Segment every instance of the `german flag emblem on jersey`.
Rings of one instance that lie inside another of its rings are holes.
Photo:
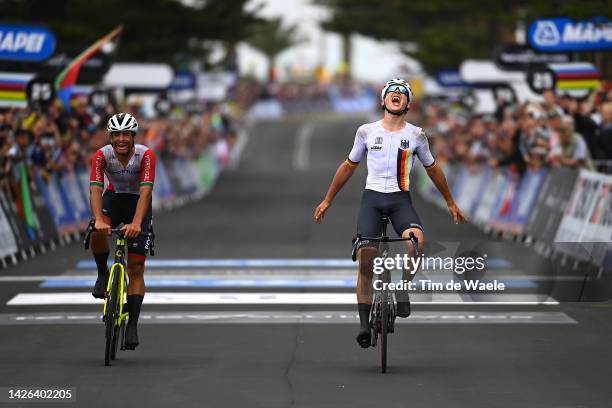
[[[397,178],[398,186],[401,191],[408,191],[409,185],[410,159],[410,148],[409,150],[407,140],[406,142],[406,148],[402,149],[404,140],[402,141],[399,149],[397,155]]]

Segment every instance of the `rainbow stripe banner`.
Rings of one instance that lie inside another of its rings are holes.
[[[22,73],[16,73],[0,72],[0,107],[23,107],[27,106],[26,85],[34,76],[34,74],[28,73],[20,74]]]
[[[78,79],[79,72],[82,66],[89,58],[106,45],[117,39],[121,33],[123,28],[122,26],[119,26],[111,32],[97,41],[81,53],[72,61],[68,65],[57,77],[55,81],[55,87],[61,100],[62,100],[66,109],[70,111],[70,100],[75,86]]]
[[[557,90],[560,93],[574,93],[584,94],[596,89],[600,86],[600,74],[596,67],[590,63],[578,62],[550,64],[548,65],[555,73],[557,80]]]

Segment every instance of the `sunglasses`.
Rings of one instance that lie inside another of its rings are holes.
[[[390,85],[387,89],[385,95],[388,93],[398,91],[403,94],[407,96],[409,96],[409,92],[406,86],[395,84],[394,85]]]

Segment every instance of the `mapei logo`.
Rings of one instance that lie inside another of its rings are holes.
[[[604,18],[598,18],[586,21],[575,21],[568,18],[558,18],[556,19],[550,19],[538,20],[532,23],[528,31],[528,35],[529,43],[536,49],[542,51],[571,51],[612,49],[612,22]]]
[[[536,44],[540,46],[554,46],[558,45],[561,41],[561,36],[558,30],[556,25],[553,21],[547,20],[541,20],[543,21],[538,21],[533,35],[533,39]]]

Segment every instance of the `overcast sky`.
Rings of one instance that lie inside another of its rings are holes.
[[[319,27],[318,22],[326,18],[328,11],[322,7],[313,5],[309,0],[252,0],[248,7],[252,7],[256,4],[263,3],[264,7],[259,14],[263,17],[272,17],[281,16],[285,24],[297,24],[302,35],[308,38],[307,42],[291,49],[280,55],[278,59],[278,67],[281,80],[289,67],[298,67],[303,69],[310,70],[321,63],[331,72],[335,72],[341,60],[341,41],[338,35],[331,33],[324,33]],[[361,36],[353,36],[353,75],[358,79],[376,82],[383,82],[392,77],[406,74],[405,67],[417,68],[415,63],[401,53],[395,42],[377,42]],[[266,77],[268,68],[265,58],[257,51],[246,45],[241,45],[238,51],[241,72],[245,73],[250,72],[261,78]]]

